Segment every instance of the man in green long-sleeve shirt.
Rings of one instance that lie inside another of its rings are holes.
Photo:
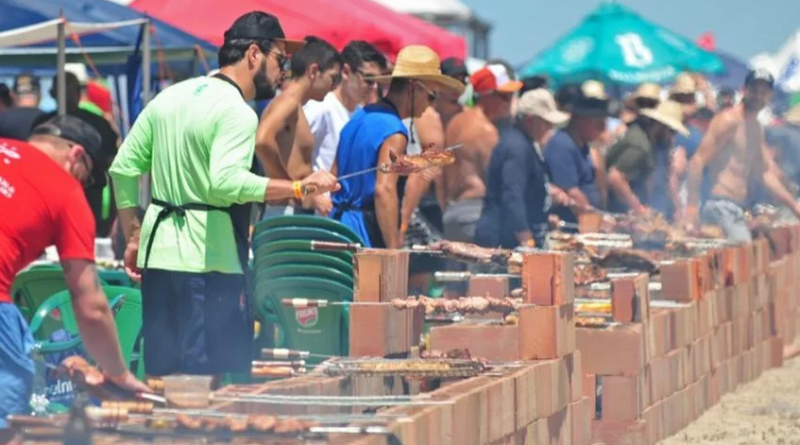
[[[245,273],[248,256],[249,207],[251,203],[335,191],[339,186],[330,172],[320,171],[299,182],[272,180],[251,173],[258,117],[245,101],[273,97],[287,54],[303,44],[286,40],[277,18],[265,13],[253,12],[240,17],[225,34],[225,41],[219,52],[220,73],[212,77],[190,79],[168,88],[157,96],[142,112],[122,146],[110,170],[127,245],[125,267],[135,279],[142,277],[143,326],[146,372],[151,375],[165,375],[177,373],[213,375],[225,372],[246,372],[250,369],[253,323],[245,290]],[[136,215],[139,177],[147,172],[152,173],[152,201],[141,226]]]

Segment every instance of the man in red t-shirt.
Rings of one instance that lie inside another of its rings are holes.
[[[84,122],[72,116],[60,116],[36,127],[28,142],[0,138],[0,254],[0,429],[7,428],[6,415],[26,412],[32,389],[34,367],[30,354],[33,343],[27,324],[13,302],[10,290],[16,274],[43,253],[47,246],[56,245],[84,345],[108,378],[124,388],[136,391],[148,391],[146,387],[129,372],[121,355],[114,319],[99,280],[94,261],[95,224],[93,216],[83,192],[83,186],[104,184],[106,167],[103,160],[100,133]]]

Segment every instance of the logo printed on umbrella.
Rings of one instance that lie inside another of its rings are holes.
[[[563,61],[567,63],[574,64],[583,61],[586,57],[594,48],[594,41],[588,37],[584,37],[573,40],[564,49],[562,56]]]
[[[316,325],[318,321],[318,307],[310,307],[308,308],[297,309],[295,312],[295,318],[299,325],[303,327],[308,328],[312,327]]]
[[[644,44],[640,35],[633,33],[627,33],[616,36],[615,40],[622,50],[624,62],[627,66],[641,68],[647,67],[653,63],[653,52]]]

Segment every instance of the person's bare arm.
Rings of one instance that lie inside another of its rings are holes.
[[[631,189],[626,176],[615,167],[611,167],[608,174],[608,183],[611,189],[628,207],[631,210],[638,213],[643,211],[644,207],[639,199]]]
[[[297,118],[298,104],[288,97],[277,96],[267,107],[262,114],[261,120],[258,126],[256,137],[256,152],[263,161],[269,155],[277,157],[284,169],[288,168],[289,159],[283,155],[278,142],[278,136],[280,132],[284,131],[291,120]]]
[[[401,226],[403,233],[408,226],[412,212],[418,207],[421,200],[430,188],[431,184],[441,175],[441,168],[431,168],[408,176],[401,212]],[[414,122],[416,132],[424,151],[430,149],[444,149],[444,133],[439,115],[429,106],[421,117]]]
[[[795,198],[780,179],[781,173],[779,168],[773,161],[768,154],[764,143],[762,143],[761,155],[762,159],[759,164],[764,185],[769,191],[772,196],[779,202],[791,210],[800,219],[800,207]]]
[[[733,136],[737,123],[735,117],[728,111],[717,115],[711,122],[708,130],[703,138],[697,151],[689,163],[687,182],[688,197],[687,204],[687,217],[696,217],[699,200],[704,168],[714,159]]]
[[[61,262],[67,286],[70,292],[72,304],[83,343],[87,351],[112,381],[126,389],[138,392],[149,392],[149,388],[137,380],[129,371],[123,359],[114,318],[101,285],[94,262],[90,260],[80,259],[68,259]]]
[[[395,249],[401,247],[399,224],[399,202],[397,191],[397,185],[398,175],[394,173],[385,173],[379,170],[376,175],[375,194],[375,209],[378,222],[386,248]],[[378,164],[391,164],[390,151],[399,156],[404,154],[407,140],[403,134],[398,133],[386,139],[380,149]]]
[[[673,151],[670,158],[670,166],[668,178],[668,188],[673,204],[675,220],[682,220],[683,208],[680,198],[680,194],[681,184],[685,176],[687,169],[687,157],[685,148],[681,146],[677,146]]]
[[[607,208],[608,200],[608,185],[609,179],[606,174],[606,167],[605,160],[600,151],[596,146],[591,149],[591,154],[595,170],[596,181],[595,181],[599,191],[600,204],[603,209]]]

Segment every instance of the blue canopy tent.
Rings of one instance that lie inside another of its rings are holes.
[[[140,30],[140,26],[105,27],[98,32],[85,28],[70,30],[70,23],[97,24],[114,24],[143,18],[142,14],[125,6],[105,0],[0,0],[0,32],[9,31],[57,19],[62,14],[67,21],[66,62],[84,62],[83,51],[89,54],[94,64],[102,68],[103,73],[121,73],[136,45]],[[165,61],[194,61],[200,51],[204,57],[215,60],[216,47],[158,20],[150,19],[150,23],[154,30],[153,49],[158,51]],[[49,68],[55,73],[55,57],[57,53],[56,35],[48,39],[22,46],[6,47],[0,43],[0,74],[17,73],[21,67],[35,68]],[[80,47],[69,37],[73,32],[80,35]]]

